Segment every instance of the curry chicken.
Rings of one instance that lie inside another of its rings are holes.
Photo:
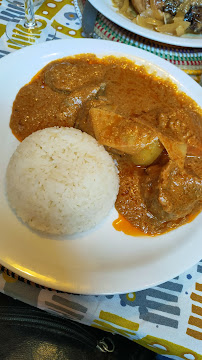
[[[176,86],[167,79],[161,79],[157,75],[148,73],[144,67],[138,66],[124,58],[107,57],[100,59],[90,54],[61,59],[50,63],[37,74],[32,80],[19,91],[13,104],[10,126],[15,136],[21,141],[33,132],[47,127],[64,126],[77,128],[95,137],[99,143],[103,145],[113,158],[117,165],[119,173],[120,183],[119,193],[115,204],[117,211],[133,225],[148,234],[161,234],[186,222],[191,214],[197,214],[202,208],[202,112],[189,97],[177,90]]]

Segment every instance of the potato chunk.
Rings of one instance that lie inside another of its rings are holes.
[[[158,158],[161,153],[163,149],[162,145],[161,144],[158,140],[155,140],[143,149],[136,153],[137,154],[132,155],[132,160],[136,165],[147,166],[151,164]]]
[[[98,142],[103,145],[130,155],[132,155],[132,159],[136,165],[149,165],[159,156],[163,149],[163,147],[159,141],[154,131],[135,121],[135,119],[129,119],[110,111],[105,110],[96,108],[92,108],[89,113],[90,119],[92,123],[95,136]]]

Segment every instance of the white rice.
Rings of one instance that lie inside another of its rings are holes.
[[[11,158],[7,170],[7,195],[12,208],[15,209],[17,215],[32,228],[41,231],[54,234],[71,234],[85,231],[93,227],[106,217],[110,210],[114,205],[118,193],[119,185],[119,180],[116,167],[112,159],[103,146],[99,145],[95,139],[87,134],[72,128],[62,128],[54,127],[38,131],[29,136],[20,144]]]

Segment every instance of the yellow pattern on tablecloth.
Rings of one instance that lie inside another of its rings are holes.
[[[188,69],[190,70],[183,69],[184,72],[192,77],[192,80],[193,78],[196,82],[200,83],[202,74],[202,68],[201,70],[199,69],[200,70]]]
[[[0,37],[4,34],[6,29],[6,25],[2,24],[0,24]]]
[[[143,346],[162,355],[171,355],[181,357],[181,358],[186,360],[190,358],[189,355],[191,355],[194,360],[202,360],[202,355],[199,354],[189,349],[166,340],[147,335],[147,336],[139,340],[134,340],[134,341]]]
[[[136,333],[134,332],[123,329],[118,328],[107,323],[103,321],[95,320],[94,319],[94,324],[93,322],[92,327],[94,327],[103,330],[101,331],[106,331],[112,333],[116,333],[124,336],[130,338],[130,335],[136,335]]]
[[[202,284],[197,282],[195,284],[195,291],[197,292],[192,292],[190,296],[190,299],[195,303],[193,304],[192,305],[192,315],[190,315],[188,322],[188,324],[197,328],[199,328],[194,330],[192,328],[188,327],[186,333],[188,335],[198,340],[202,340],[202,331],[199,329],[202,329],[202,318],[201,320],[202,312]]]
[[[117,315],[117,314],[112,313],[101,310],[99,316],[99,320],[95,319],[92,325],[90,326],[95,327],[101,329],[108,332],[117,333],[130,338],[130,335],[135,336],[139,328],[139,324],[137,323]]]
[[[73,5],[71,0],[62,1],[48,0],[47,0],[42,3],[42,4],[37,10],[35,13],[35,15],[40,16],[42,16],[50,20],[66,5],[68,4]]]
[[[82,30],[81,28],[77,30],[70,28],[61,24],[55,20],[54,20],[52,24],[52,25],[57,31],[58,32],[62,33],[62,34],[70,36],[74,38],[79,38],[83,37],[82,34]]]
[[[137,331],[139,328],[139,324],[132,321],[126,319],[115,314],[109,312],[101,311],[99,317],[101,319],[108,321],[112,323],[130,330]]]

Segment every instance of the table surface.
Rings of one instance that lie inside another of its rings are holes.
[[[106,296],[86,296],[63,293],[57,291],[49,290],[20,277],[1,266],[0,279],[0,292],[50,313],[61,316],[89,326],[120,335],[145,347],[160,354],[176,359],[202,360],[202,260],[184,273],[173,279],[155,287],[134,293]],[[72,0],[46,0],[40,5],[36,6],[36,14],[41,16],[57,28],[57,38],[80,38],[84,37],[81,26],[81,20]],[[0,0],[0,58],[20,48],[8,40],[5,31],[6,23],[15,16],[22,17],[24,13],[22,8],[16,6],[17,0],[11,4],[4,0]],[[199,59],[185,67],[182,63],[175,63],[192,76],[198,82],[202,72],[202,57],[201,49],[189,50]],[[141,47],[141,40],[139,36],[137,46]],[[163,57],[162,53],[159,48],[159,56]],[[158,50],[158,43],[153,46]],[[101,30],[101,37],[105,38]],[[141,39],[143,46],[145,39]],[[174,61],[170,57],[169,61]]]

